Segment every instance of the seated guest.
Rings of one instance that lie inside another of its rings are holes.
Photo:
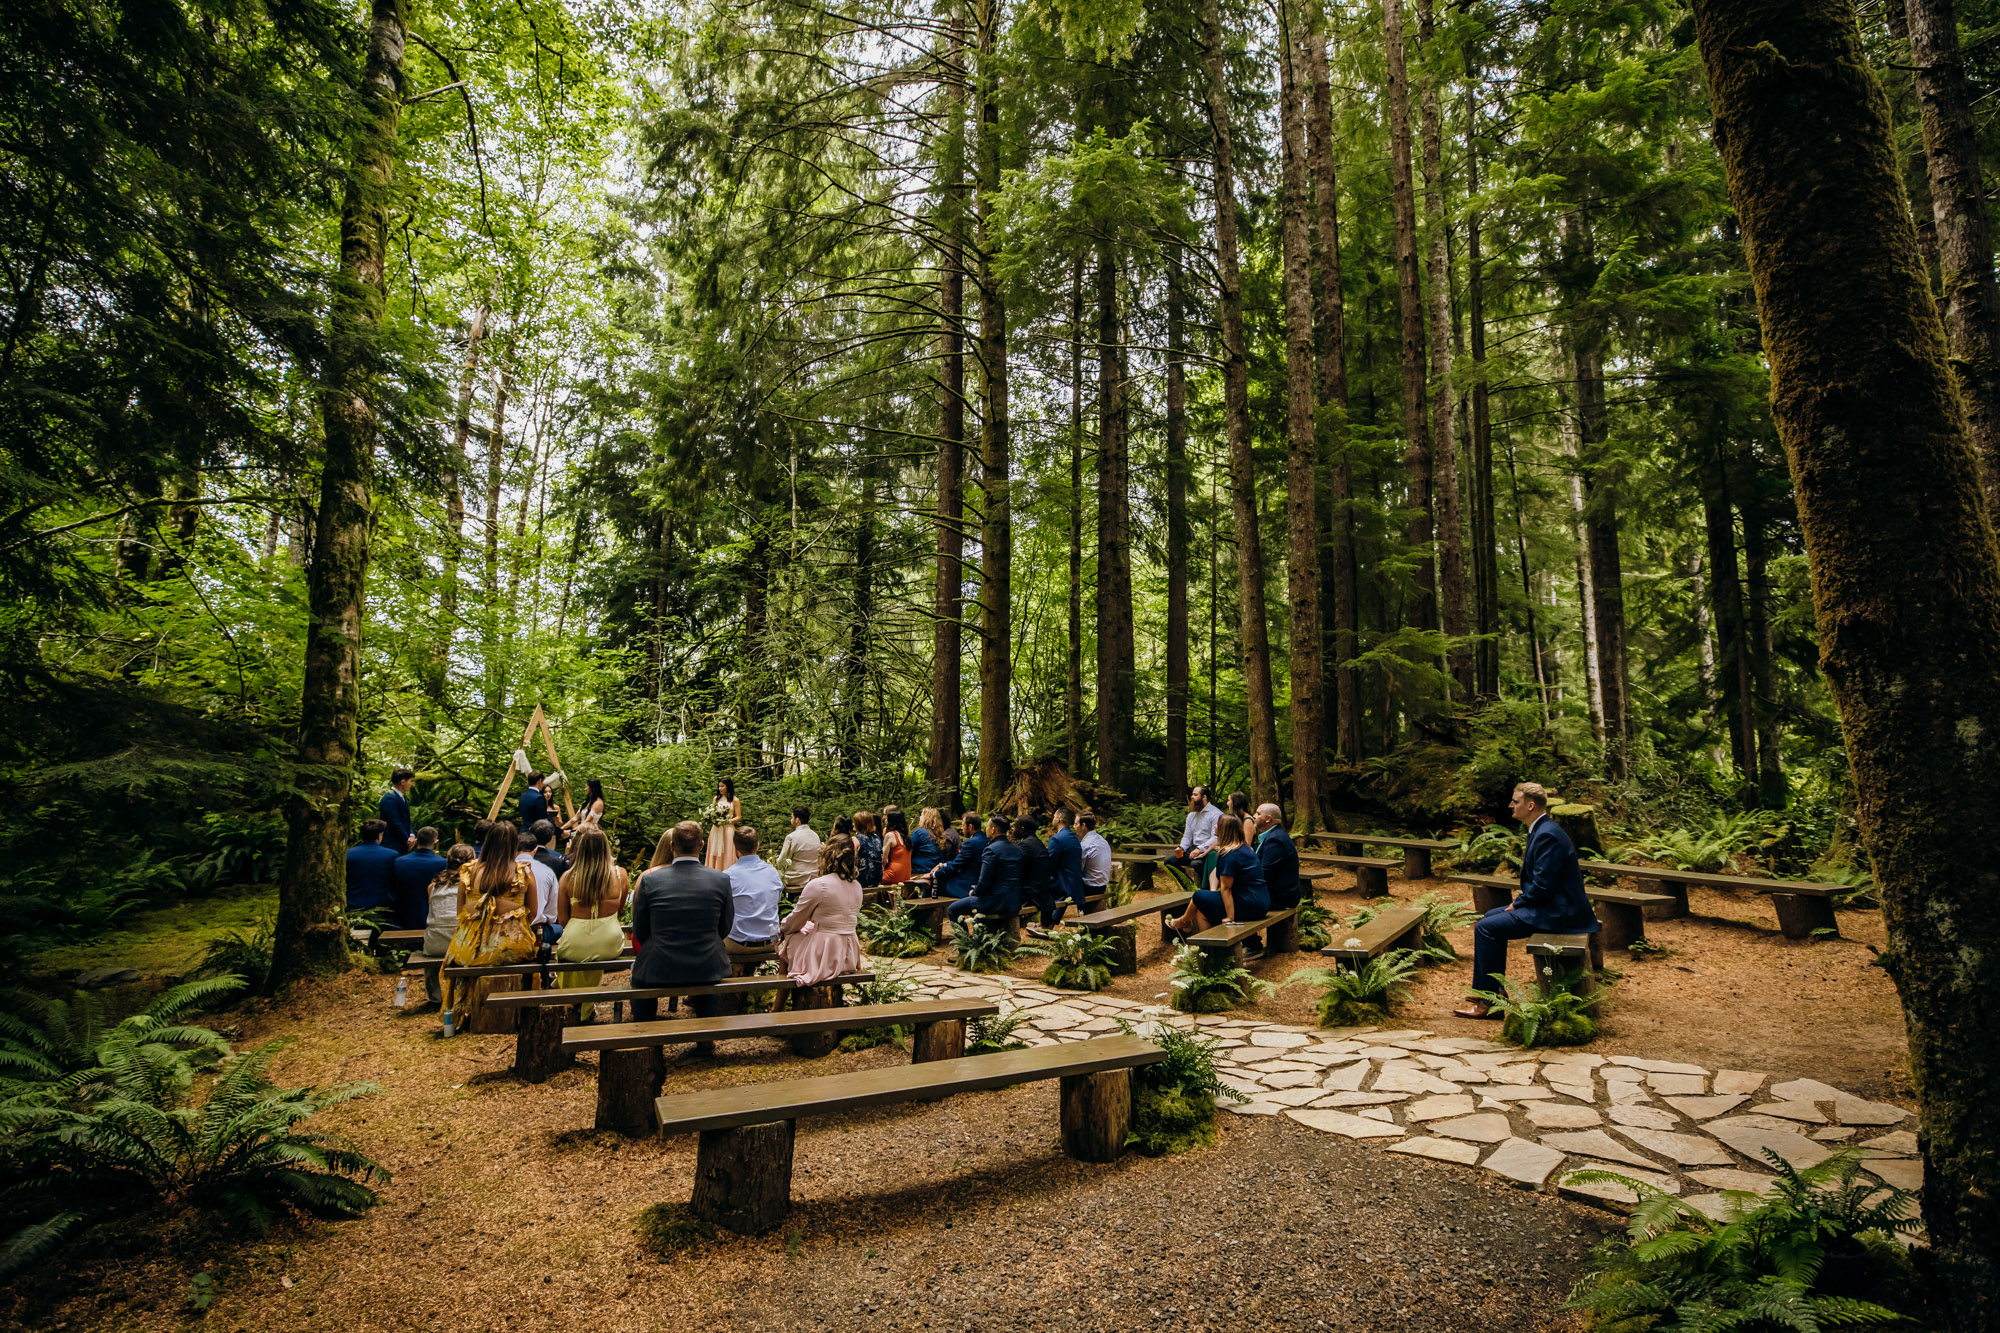
[[[546,776],[537,770],[527,773],[527,786],[518,801],[519,824],[522,830],[530,829],[536,822],[550,819],[550,807],[544,787]]]
[[[394,865],[394,921],[399,929],[425,929],[428,911],[428,887],[445,866],[447,861],[435,851],[438,835],[435,827],[425,826],[413,835],[414,849],[396,858]]]
[[[856,825],[852,816],[842,815],[835,818],[832,828],[833,836],[855,837]]]
[[[912,878],[927,875],[946,858],[944,850],[946,834],[940,811],[934,807],[927,807],[921,812],[917,826],[909,831]]]
[[[381,845],[387,826],[380,819],[370,819],[362,824],[360,832],[361,842],[346,853],[346,907],[351,914],[393,907],[395,892],[394,867],[398,852]]]
[[[729,877],[701,864],[707,838],[700,823],[682,820],[661,836],[651,866],[641,877],[633,903],[633,936],[639,948],[630,979],[633,988],[710,985],[728,978],[732,971],[724,943],[735,921]],[[719,996],[697,995],[687,1000],[696,1017],[713,1017],[718,1010]],[[657,999],[635,998],[632,1002],[633,1021],[653,1021],[657,1016]]]
[[[580,963],[616,959],[622,956],[626,938],[619,919],[628,889],[628,873],[613,861],[608,837],[598,828],[585,828],[576,835],[573,846],[576,856],[558,880],[556,922],[562,932],[553,953],[558,962]],[[595,969],[558,973],[558,987],[590,989],[601,982],[603,973]],[[589,1022],[593,1005],[580,1005],[581,1021]]]
[[[1084,831],[1080,840],[1081,876],[1085,898],[1108,893],[1108,887],[1114,864],[1112,848],[1106,839],[1097,831],[1098,819],[1093,813],[1086,812],[1078,816],[1078,824]]]
[[[1282,811],[1274,803],[1264,803],[1258,807],[1256,814],[1256,853],[1263,869],[1272,911],[1282,911],[1298,906],[1302,895],[1297,849],[1282,821]]]
[[[981,831],[977,814],[968,811],[963,818],[964,833],[957,853],[950,862],[937,868],[931,877],[936,896],[962,898],[974,892],[988,841]]]
[[[944,832],[940,841],[941,863],[948,863],[955,858],[965,835],[959,822],[945,823],[940,815],[939,824],[943,824]]]
[[[758,855],[759,837],[755,827],[738,825],[733,836],[737,858],[725,873],[730,880],[734,910],[734,922],[724,946],[732,956],[757,951],[771,944],[778,934],[778,910],[784,886],[777,870]]]
[[[1015,819],[1009,830],[1009,839],[1022,850],[1021,895],[1023,903],[1036,906],[1040,923],[1052,923],[1063,909],[1054,896],[1050,860],[1045,846],[1037,835],[1037,822],[1031,815]]]
[[[960,898],[947,909],[947,915],[954,922],[969,914],[991,917],[1011,917],[1020,912],[1023,869],[1026,858],[1021,847],[1007,838],[1009,826],[1003,815],[994,814],[988,820],[977,882],[970,896]],[[968,847],[974,839],[967,838]]]
[[[1197,883],[1204,883],[1213,869],[1217,824],[1223,813],[1210,801],[1206,787],[1196,786],[1191,789],[1182,838],[1168,861],[1177,865],[1201,865],[1196,877]]]
[[[1271,904],[1261,864],[1245,842],[1243,825],[1235,816],[1223,815],[1218,819],[1216,829],[1218,859],[1214,874],[1216,888],[1197,890],[1186,912],[1167,925],[1182,934],[1195,933],[1218,925],[1260,920],[1271,914]]]
[[[412,817],[408,796],[413,785],[414,775],[409,768],[398,767],[392,772],[390,789],[383,794],[378,803],[378,817],[388,826],[383,844],[400,855],[415,847]]]
[[[826,842],[821,856],[821,874],[806,884],[793,911],[779,924],[779,964],[797,986],[817,984],[859,969],[861,953],[856,927],[862,904],[863,889],[857,878],[857,847],[854,838],[839,834]]]
[[[883,882],[883,844],[878,832],[877,820],[873,812],[864,810],[854,814],[853,824],[857,850],[857,879],[864,889],[873,889]]]
[[[423,966],[427,998],[432,1003],[442,1005],[440,973],[444,957],[458,926],[458,908],[462,869],[474,859],[476,851],[472,844],[453,844],[443,859],[443,867],[427,887],[427,917],[421,955],[438,961]]]
[[[556,848],[558,831],[554,821],[545,819],[535,823],[528,830],[535,840],[534,859],[550,869],[559,878],[571,868],[571,861]]]
[[[909,880],[913,873],[913,863],[911,833],[904,813],[898,806],[884,806],[882,817],[883,825],[882,845],[883,851],[883,865],[881,883],[885,885],[899,885]]]
[[[1528,828],[1517,895],[1509,905],[1486,913],[1474,926],[1473,990],[1500,992],[1499,975],[1505,972],[1508,942],[1538,934],[1592,934],[1601,930],[1585,892],[1578,855],[1570,836],[1548,813],[1548,797],[1541,784],[1528,782],[1516,786],[1509,811]],[[1475,1019],[1494,1017],[1489,1002],[1475,998],[1454,1012],[1456,1016]]]
[[[540,907],[532,864],[519,853],[519,834],[511,822],[499,821],[490,824],[477,859],[461,867],[458,925],[444,957],[448,967],[483,967],[528,962],[535,958],[539,944],[532,922]],[[454,1018],[454,1031],[465,1032],[474,1028],[496,977],[452,981],[445,992],[445,1009]]]
[[[561,928],[557,923],[558,876],[550,866],[534,857],[537,841],[531,833],[521,838],[517,852],[517,861],[527,867],[536,887],[536,909],[531,918],[541,944],[552,945],[560,936]]]
[[[1046,924],[1053,926],[1059,921],[1067,905],[1073,904],[1080,916],[1086,912],[1081,843],[1072,829],[1072,817],[1068,808],[1058,808],[1053,817],[1053,830],[1047,843],[1054,915],[1045,917]]]
[[[804,806],[796,806],[791,811],[792,826],[772,864],[779,872],[786,890],[795,893],[817,874],[821,842],[818,835],[810,826],[810,809]]]

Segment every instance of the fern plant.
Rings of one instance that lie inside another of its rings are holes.
[[[908,909],[899,905],[875,905],[866,909],[857,924],[857,931],[870,955],[887,958],[910,958],[922,956],[936,946],[936,940]]]
[[[1502,869],[1518,869],[1524,856],[1526,839],[1523,834],[1500,825],[1489,824],[1478,833],[1464,838],[1449,855],[1451,867],[1458,872],[1494,873]]]
[[[1592,1256],[1593,1271],[1571,1293],[1565,1308],[1590,1311],[1599,1328],[1643,1328],[1658,1333],[1690,1333],[1714,1329],[1794,1330],[1809,1333],[1837,1324],[1905,1323],[1904,1313],[1856,1297],[1899,1286],[1909,1263],[1892,1238],[1920,1231],[1911,1193],[1858,1182],[1859,1157],[1848,1149],[1804,1170],[1796,1170],[1774,1153],[1766,1154],[1778,1175],[1767,1198],[1745,1191],[1724,1192],[1729,1214],[1720,1221],[1642,1181],[1608,1171],[1577,1172],[1569,1180],[1616,1182],[1638,1194],[1623,1243],[1609,1241]]]
[[[21,1092],[29,1085],[58,1082],[84,1074],[75,1091],[87,1096],[102,1084],[100,1050],[112,1032],[122,1032],[121,1043],[136,1043],[146,1063],[160,1063],[178,1050],[199,1068],[229,1055],[229,1043],[211,1030],[182,1023],[184,1017],[221,1004],[244,987],[243,977],[225,976],[183,983],[162,993],[149,1006],[113,1027],[107,1026],[104,1002],[96,992],[79,992],[68,1002],[19,988],[0,993],[0,1096]]]
[[[288,1043],[276,1040],[227,1060],[205,1099],[192,1096],[196,1073],[225,1042],[217,1033],[182,1046],[163,1043],[161,1026],[133,1018],[105,1032],[97,1044],[97,1064],[50,1083],[0,1099],[0,1182],[4,1182],[6,1240],[0,1243],[0,1275],[44,1257],[78,1229],[101,1218],[158,1207],[169,1215],[192,1208],[263,1231],[292,1211],[330,1218],[357,1215],[379,1200],[366,1182],[388,1174],[345,1139],[301,1130],[302,1123],[328,1107],[375,1090],[372,1084],[352,1084],[325,1090],[276,1088],[265,1075],[270,1060]]]
[[[1016,1010],[1001,1014],[979,1016],[969,1019],[967,1025],[966,1055],[974,1055],[1026,1048],[1027,1043],[1014,1039],[1013,1033],[1026,1021],[1026,1014]]]
[[[275,878],[286,847],[287,831],[284,816],[276,811],[244,813],[232,811],[225,813],[210,812],[201,817],[209,840],[209,851],[192,865],[186,877],[189,887],[202,892],[231,884],[264,882]]]
[[[1580,1045],[1595,1039],[1599,1027],[1589,1011],[1604,999],[1602,991],[1586,996],[1577,992],[1565,979],[1554,975],[1553,969],[1548,969],[1530,986],[1501,973],[1502,992],[1468,990],[1467,995],[1483,1001],[1503,1017],[1502,1038],[1524,1047]]]
[[[1670,829],[1640,840],[1635,845],[1642,854],[1678,869],[1701,872],[1723,871],[1739,852],[1754,852],[1782,837],[1787,827],[1782,817],[1770,811],[1755,810],[1734,814],[1716,814],[1707,827],[1700,830]]]
[[[1408,979],[1422,960],[1411,950],[1396,950],[1368,959],[1356,968],[1302,968],[1283,983],[1285,987],[1300,985],[1321,987],[1322,992],[1314,1004],[1315,1021],[1322,1027],[1360,1026],[1383,1021],[1408,993]]]
[[[1116,1023],[1128,1035],[1141,1035],[1167,1053],[1163,1061],[1135,1069],[1133,1119],[1127,1142],[1144,1155],[1155,1156],[1181,1152],[1216,1142],[1215,1113],[1218,1096],[1247,1103],[1247,1095],[1222,1083],[1216,1061],[1220,1040],[1158,1021],[1142,1035],[1127,1019],[1119,1018]]]
[[[962,970],[983,973],[992,973],[1006,970],[1015,961],[1018,945],[1006,931],[988,928],[978,923],[961,920],[953,923],[953,941],[956,966]]]
[[[1225,1012],[1253,998],[1269,995],[1276,989],[1246,969],[1229,952],[1221,950],[1208,951],[1184,943],[1175,951],[1168,979],[1172,1007],[1183,1012],[1198,1013]]]
[[[1419,897],[1411,905],[1425,913],[1419,928],[1419,945],[1417,951],[1422,962],[1455,962],[1459,956],[1447,937],[1451,932],[1464,929],[1474,924],[1479,917],[1462,903],[1431,891]]]
[[[892,967],[867,980],[852,983],[857,1003],[868,1006],[900,1003],[912,999],[919,987],[917,980],[898,967]],[[841,1051],[852,1052],[904,1041],[910,1034],[909,1025],[890,1025],[864,1029],[847,1034],[838,1045]]]
[[[1331,942],[1331,928],[1328,923],[1336,919],[1334,913],[1307,899],[1301,899],[1296,919],[1298,928],[1298,940],[1301,951],[1311,952],[1321,949]]]
[[[210,940],[195,958],[187,976],[198,979],[233,975],[242,978],[246,984],[245,993],[254,993],[262,990],[269,975],[275,946],[274,919],[266,914],[250,932],[232,930]]]
[[[1042,939],[1024,946],[1020,953],[1050,959],[1041,977],[1042,984],[1058,988],[1095,992],[1102,989],[1112,981],[1116,944],[1110,937],[1082,930],[1054,931]]]

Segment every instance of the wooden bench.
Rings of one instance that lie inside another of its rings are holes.
[[[1266,935],[1264,953],[1296,953],[1298,948],[1297,907],[1274,912],[1260,920],[1219,925],[1188,936],[1188,942],[1205,951],[1228,951],[1240,965],[1247,961],[1245,941],[1260,934]]]
[[[1170,847],[1163,852],[1118,849],[1112,853],[1114,871],[1123,869],[1135,892],[1145,893],[1153,889],[1155,871],[1174,848]]]
[[[1428,879],[1433,876],[1432,858],[1433,852],[1454,850],[1459,843],[1447,840],[1396,837],[1367,834],[1357,835],[1334,832],[1306,835],[1307,842],[1331,842],[1340,855],[1363,856],[1368,845],[1396,847],[1403,852],[1403,873],[1406,880]]]
[[[1688,915],[1687,887],[1692,884],[1729,889],[1745,889],[1770,896],[1784,938],[1801,941],[1838,936],[1838,924],[1831,899],[1846,890],[1845,886],[1826,883],[1762,878],[1587,860],[1581,864],[1586,872],[1631,877],[1645,889],[1670,898],[1670,905],[1660,910],[1660,916],[1681,917]]]
[[[945,897],[918,897],[904,899],[901,906],[912,914],[913,919],[935,938],[942,939],[946,934],[946,911],[956,899]]]
[[[1445,876],[1446,882],[1468,885],[1473,889],[1473,911],[1479,915],[1507,906],[1518,891],[1519,883],[1517,878],[1501,875],[1466,873]]]
[[[964,1055],[966,1019],[997,1015],[998,1005],[988,1000],[937,1000],[876,1005],[789,1010],[766,1014],[697,1017],[636,1023],[579,1026],[563,1032],[562,1050],[568,1057],[585,1050],[601,1051],[595,1127],[636,1136],[651,1134],[656,1127],[655,1106],[664,1076],[663,1048],[667,1045],[762,1037],[833,1036],[866,1028],[912,1025],[912,1057],[915,1064],[952,1059]]]
[[[1602,929],[1594,938],[1600,951],[1623,949],[1646,938],[1644,925],[1646,910],[1669,905],[1672,900],[1662,895],[1586,885],[1586,896],[1593,904]],[[1508,905],[1519,888],[1519,879],[1498,875],[1465,874],[1446,876],[1448,882],[1471,885],[1474,893],[1474,911],[1480,915]]]
[[[1374,897],[1386,896],[1389,892],[1386,871],[1399,863],[1393,858],[1317,854],[1319,855],[1302,855],[1300,859],[1302,872],[1309,866],[1336,866],[1352,871],[1357,889],[1365,896]]]
[[[1579,991],[1586,994],[1596,991],[1595,971],[1602,968],[1601,936],[1601,932],[1587,935],[1538,934],[1527,938],[1526,946],[1531,972],[1539,973],[1542,961],[1567,973],[1580,973]]]
[[[1417,945],[1426,913],[1420,908],[1397,908],[1382,912],[1360,926],[1351,928],[1331,927],[1336,940],[1319,950],[1324,955],[1333,957],[1352,968],[1358,968],[1369,959],[1396,948],[1413,948]]]
[[[1172,934],[1165,925],[1169,916],[1184,910],[1193,893],[1183,892],[1136,900],[1123,906],[1103,909],[1076,918],[1074,924],[1087,933],[1106,935],[1114,941],[1113,973],[1118,976],[1137,972],[1137,921],[1149,915],[1159,913],[1162,939],[1172,939]]]
[[[563,1030],[572,1025],[577,1005],[609,1003],[616,1006],[614,1022],[621,1021],[624,1001],[640,999],[667,999],[670,1009],[682,998],[711,995],[722,997],[729,1013],[741,1013],[743,996],[765,992],[781,997],[795,990],[792,979],[782,977],[750,977],[709,984],[648,988],[551,989],[505,993],[488,997],[486,1005],[517,1013],[514,1074],[536,1084],[571,1066],[574,1057],[562,1049]],[[835,977],[828,985],[836,987],[875,979],[874,971],[862,971]]]
[[[350,938],[371,954],[408,950],[421,951],[426,932],[424,928],[408,929],[393,928],[377,930],[364,927],[350,929]]]
[[[1065,1152],[1081,1161],[1109,1162],[1121,1155],[1131,1128],[1131,1069],[1164,1060],[1165,1050],[1138,1036],[1118,1035],[1028,1049],[659,1097],[654,1110],[662,1133],[700,1133],[690,1210],[697,1216],[741,1235],[768,1232],[788,1213],[797,1119],[910,1101],[924,1101],[1051,1078],[1060,1078],[1061,1133]]]

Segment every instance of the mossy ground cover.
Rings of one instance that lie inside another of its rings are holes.
[[[253,933],[262,919],[276,913],[277,887],[267,883],[223,891],[211,896],[186,900],[166,908],[134,914],[125,923],[95,938],[37,951],[28,960],[32,975],[55,976],[71,971],[116,967],[133,968],[149,979],[184,974],[208,942],[233,932]]]

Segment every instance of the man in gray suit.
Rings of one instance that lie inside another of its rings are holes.
[[[641,876],[633,904],[633,933],[638,950],[630,980],[634,988],[714,984],[732,975],[724,942],[735,920],[730,878],[700,863],[706,837],[699,824],[685,820],[668,831],[655,852],[654,865]],[[649,1021],[657,1018],[657,1000],[634,997],[631,1010],[634,1021]],[[718,1010],[718,996],[693,996],[688,999],[695,1016],[712,1017]],[[670,853],[671,861],[663,863],[663,853]]]

